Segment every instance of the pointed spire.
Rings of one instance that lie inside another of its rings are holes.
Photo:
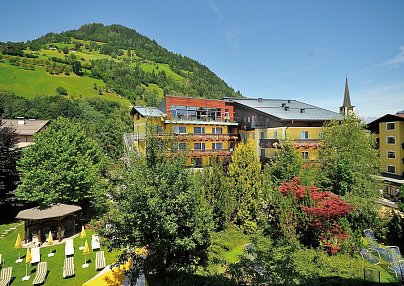
[[[346,74],[345,90],[344,95],[343,104],[340,108],[340,114],[345,116],[351,114],[355,112],[355,106],[352,106],[350,98],[347,75]]]
[[[348,83],[347,76],[346,74],[345,90],[344,94],[343,107],[350,107],[352,106],[351,103],[350,97]]]

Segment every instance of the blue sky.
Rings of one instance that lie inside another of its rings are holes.
[[[313,1],[263,0],[259,1],[223,0],[123,1],[119,0],[57,1],[38,0],[21,2],[17,5],[11,1],[0,1],[0,41],[24,41],[36,38],[48,32],[59,32],[76,28],[85,23],[100,22],[106,24],[118,23],[134,29],[172,51],[192,58],[207,66],[236,90],[240,90],[244,96],[253,97],[295,99],[336,111],[342,103],[346,72],[348,76],[352,104],[356,106],[358,114],[363,117],[378,116],[404,109],[404,0],[355,0]]]

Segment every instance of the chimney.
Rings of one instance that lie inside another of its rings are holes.
[[[290,107],[286,106],[284,107],[285,111],[288,111],[290,109],[288,108]]]
[[[291,100],[286,101],[289,103],[291,103]]]
[[[282,107],[286,107],[286,103],[282,103]]]
[[[25,118],[23,117],[17,117],[17,121],[18,125],[25,125]]]
[[[262,98],[258,98],[258,102],[262,102]]]
[[[301,108],[300,111],[300,113],[305,113],[305,109],[303,108]]]

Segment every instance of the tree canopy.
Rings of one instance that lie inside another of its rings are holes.
[[[40,133],[35,137],[34,144],[23,150],[22,157],[18,164],[18,170],[21,176],[21,182],[16,191],[16,196],[23,200],[36,203],[43,206],[46,206],[53,203],[75,203],[87,208],[89,204],[94,205],[102,198],[103,190],[101,178],[102,164],[102,153],[98,144],[92,139],[87,134],[77,123],[74,123],[67,119],[59,118],[52,123],[47,130]]]

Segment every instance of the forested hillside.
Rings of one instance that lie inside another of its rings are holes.
[[[101,96],[111,100],[127,99],[131,104],[157,105],[165,94],[195,97],[216,98],[241,96],[240,92],[236,92],[205,66],[187,57],[169,51],[148,38],[131,29],[120,25],[86,24],[75,30],[58,33],[49,33],[37,39],[23,43],[0,43],[0,71],[2,79],[0,83],[0,89],[10,90],[20,96],[31,97],[35,94],[60,95],[76,97],[87,96],[97,97]],[[51,83],[46,85],[38,86],[38,74],[48,77],[42,80]],[[22,84],[30,92],[23,92],[21,78],[29,78]],[[68,85],[70,81],[75,81],[74,87],[78,85],[83,88],[78,89]],[[60,88],[56,90],[55,86]]]

